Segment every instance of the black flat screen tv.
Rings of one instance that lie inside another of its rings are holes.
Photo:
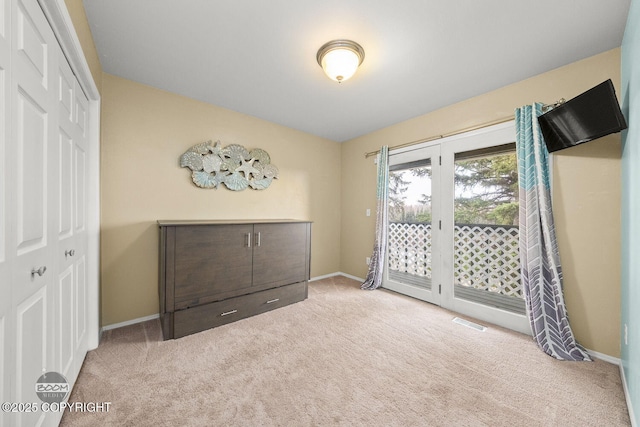
[[[537,118],[549,153],[587,142],[609,134],[619,132],[627,128],[626,122],[618,103],[612,81],[610,79],[556,107]]]

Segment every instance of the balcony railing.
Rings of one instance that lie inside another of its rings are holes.
[[[456,297],[474,301],[519,313],[524,314],[524,303],[520,277],[520,268],[518,248],[519,226],[475,224],[454,224],[454,285]],[[394,280],[430,289],[432,276],[431,223],[411,223],[391,222],[389,225],[388,254],[389,277]]]

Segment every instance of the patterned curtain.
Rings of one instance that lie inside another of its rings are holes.
[[[380,151],[377,158],[377,207],[376,234],[373,252],[372,256],[370,260],[369,269],[366,278],[361,287],[366,290],[373,290],[379,288],[382,284],[383,272],[387,242],[387,218],[389,173],[388,162],[388,146],[383,146]]]
[[[548,164],[548,153],[536,118],[541,114],[542,104],[536,103],[516,109],[515,113],[516,127],[516,140],[519,176],[519,222],[520,230],[519,247],[521,266],[521,275],[527,310],[534,337],[538,345],[545,353],[560,360],[587,361],[591,360],[585,349],[576,342],[569,323],[562,290],[562,274],[552,212]]]

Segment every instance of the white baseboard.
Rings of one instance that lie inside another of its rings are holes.
[[[105,331],[119,328],[151,320],[159,318],[159,313],[127,321],[109,325],[105,326],[101,328],[101,333]]]
[[[620,369],[620,373],[625,397],[628,411],[632,427],[637,427],[637,422],[636,424],[635,417],[632,402],[630,398],[627,382],[624,369],[622,363],[621,363],[619,367]]]
[[[309,279],[309,283],[310,282],[316,281],[328,278],[338,276],[336,275],[340,275],[340,273],[334,272],[336,273],[325,274],[327,275],[316,276]]]
[[[309,281],[311,282],[337,276],[342,276],[355,280],[359,281],[364,282],[364,279],[351,275],[341,272],[336,272],[328,274],[314,277],[311,277]]]
[[[348,278],[362,282],[366,281],[364,280],[366,279],[362,278],[345,273],[341,272],[338,272],[337,275],[341,275]]]
[[[594,358],[619,366],[621,365],[621,360],[618,358],[594,351],[595,350],[586,349],[587,353]]]
[[[632,402],[630,397],[624,370],[621,359],[601,353],[592,350],[586,349],[588,354],[593,358],[601,360],[619,366],[621,379],[626,402],[627,408],[631,423],[631,427],[636,427],[638,426],[636,422]]]

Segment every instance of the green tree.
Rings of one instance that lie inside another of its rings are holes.
[[[405,204],[406,196],[404,195],[408,188],[409,182],[403,179],[403,171],[393,171],[389,173],[389,191],[388,196],[389,200],[388,207],[388,213],[389,221],[404,221],[405,213]]]
[[[456,189],[455,208],[455,223],[481,223],[510,225],[517,224],[518,214],[518,180],[517,161],[515,153],[457,161],[455,165],[455,185]]]
[[[416,215],[416,222],[423,223],[431,223],[432,221],[432,215],[430,211],[425,211]]]
[[[431,222],[431,197],[423,193],[418,201],[422,206],[408,206],[406,203],[407,196],[405,195],[411,182],[406,180],[406,172],[414,176],[419,177],[431,177],[431,169],[428,165],[424,167],[418,167],[397,171],[391,171],[389,175],[389,197],[388,212],[390,221],[407,222]]]
[[[415,168],[411,170],[412,174],[417,177],[428,177],[430,181],[432,174],[432,170],[431,166],[421,167]],[[431,196],[423,193],[421,194],[421,198],[418,202],[424,205],[429,206],[428,220],[418,222],[431,222],[431,215],[430,210],[431,200]]]

